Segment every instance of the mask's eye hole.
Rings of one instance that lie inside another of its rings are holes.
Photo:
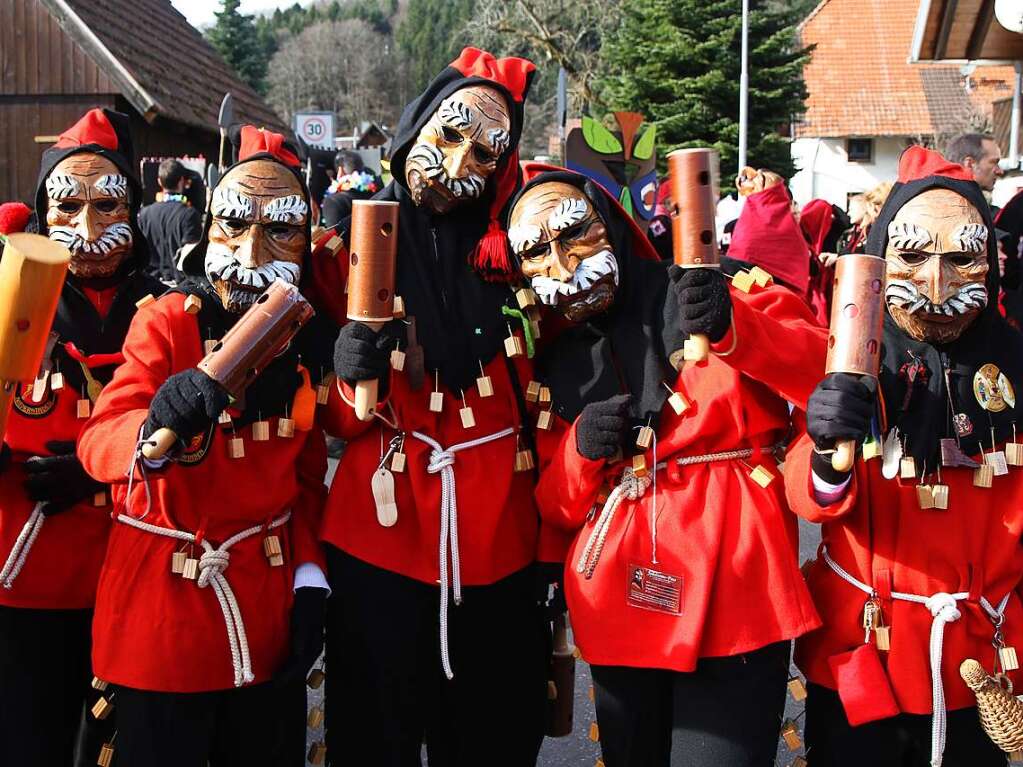
[[[568,228],[562,231],[558,237],[559,241],[566,242],[578,239],[584,235],[588,229],[588,222],[584,221],[571,226]]]
[[[497,156],[493,153],[484,147],[477,145],[473,150],[476,160],[482,164],[489,164],[497,161]]]
[[[297,231],[295,227],[282,224],[277,224],[275,225],[271,225],[266,228],[267,233],[272,237],[276,239],[285,239],[289,237]]]
[[[538,244],[526,250],[519,254],[519,258],[525,261],[537,261],[543,259],[547,254],[549,250],[547,244]]]
[[[444,126],[442,130],[444,141],[451,143],[460,143],[462,140],[462,135],[456,130],[448,126]]]
[[[82,203],[75,201],[66,200],[60,202],[57,207],[60,212],[67,214],[77,214],[81,209]]]
[[[95,203],[95,206],[98,211],[106,214],[113,213],[118,207],[119,203],[114,200],[101,200]]]
[[[957,268],[965,268],[971,266],[975,263],[975,257],[968,254],[952,254],[948,256],[949,261]]]
[[[898,255],[901,260],[908,265],[913,266],[918,266],[923,264],[930,258],[930,254],[912,251],[910,252],[900,252]]]
[[[222,228],[228,233],[232,235],[240,234],[249,225],[241,219],[231,218],[226,219],[220,219],[219,222]]]

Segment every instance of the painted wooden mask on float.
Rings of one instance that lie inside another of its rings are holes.
[[[656,156],[655,150],[656,130],[652,125],[642,128],[643,115],[633,112],[614,112],[620,131],[611,132],[595,119],[583,116],[581,126],[570,131],[566,139],[565,154],[566,167],[588,177],[605,188],[633,218],[644,232],[655,212],[657,199]]]
[[[275,161],[258,159],[241,163],[230,169],[213,191],[210,209],[211,220],[204,266],[206,275],[227,310],[237,313],[244,312],[276,278],[297,286],[301,276],[301,266],[308,247],[308,206],[300,181],[287,167]]]
[[[497,89],[486,86],[471,86],[459,90],[444,99],[421,130],[405,161],[406,181],[414,203],[436,214],[445,214],[461,203],[479,198],[482,194],[487,180],[494,172],[500,159],[510,146],[511,119],[505,97]]]
[[[969,201],[952,190],[930,189],[913,198],[900,208],[887,227],[885,299],[889,313],[898,326],[912,338],[936,344],[948,343],[958,338],[987,305],[989,298],[985,282],[988,272],[988,229],[981,215]]]
[[[65,158],[55,165],[45,181],[47,199],[46,224],[48,237],[68,248],[71,254],[70,273],[84,280],[111,276],[132,252],[134,236],[130,220],[129,181],[111,160],[94,153],[80,151]]]
[[[553,308],[574,322],[581,321],[607,310],[613,302],[619,279],[618,261],[612,250],[605,224],[589,199],[582,190],[573,185],[561,182],[540,183],[526,190],[516,203],[511,213],[508,234],[512,249],[519,261],[521,270],[542,303]]]

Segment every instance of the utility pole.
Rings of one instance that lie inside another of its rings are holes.
[[[749,0],[742,0],[741,60],[740,89],[739,122],[738,171],[747,165],[748,104],[748,91],[749,87],[748,74],[748,58]]]

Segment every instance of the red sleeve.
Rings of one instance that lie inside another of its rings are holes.
[[[786,495],[790,508],[799,516],[811,522],[821,523],[837,519],[850,513],[856,506],[858,494],[858,480],[857,475],[863,462],[858,460],[845,495],[840,501],[827,506],[822,506],[817,502],[813,487],[810,463],[814,443],[805,431],[791,446],[786,457],[784,474]]]
[[[566,560],[570,546],[575,535],[575,531],[551,524],[542,514],[540,524],[536,560],[540,562],[562,563]],[[546,431],[536,430],[536,442],[541,479],[560,447],[570,426],[559,418],[555,417],[552,428]]]
[[[320,526],[327,495],[327,488],[324,482],[327,466],[327,455],[324,433],[315,427],[309,434],[298,458],[296,466],[299,488],[299,494],[294,507],[291,523],[292,537],[292,561],[296,564],[313,563],[326,573],[326,561],[319,538]]]
[[[171,375],[173,361],[170,326],[165,312],[174,300],[183,304],[184,295],[171,294],[139,310],[134,316],[123,346],[125,362],[118,367],[111,381],[104,387],[91,418],[84,426],[78,442],[78,456],[88,474],[98,481],[107,484],[126,482],[141,428],[147,417],[149,406],[159,386]]]
[[[541,474],[535,495],[544,523],[574,534],[584,523],[586,515],[595,502],[603,480],[606,463],[601,460],[589,460],[579,454],[576,445],[576,423],[565,431],[548,464]]]
[[[807,401],[815,386],[822,378],[825,365],[828,330],[816,324],[810,309],[801,298],[788,289],[778,286],[771,286],[748,294],[736,288],[731,289],[734,324],[723,339],[710,347],[724,362],[751,378],[760,382],[799,408],[805,410]]]

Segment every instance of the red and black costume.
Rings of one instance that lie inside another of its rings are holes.
[[[857,461],[850,475],[831,475],[830,457],[817,453],[812,435],[827,421],[839,424],[853,400],[837,400],[832,413],[824,410],[817,389],[809,405],[810,432],[799,437],[786,461],[786,491],[794,512],[824,526],[820,556],[806,567],[807,581],[825,625],[797,642],[796,661],[810,682],[806,722],[807,749],[829,765],[861,765],[865,753],[877,765],[1000,765],[1006,758],[984,734],[977,719],[974,695],[959,676],[960,662],[973,657],[991,671],[998,623],[1005,647],[1023,644],[1023,609],[1018,592],[1023,574],[1023,478],[1014,467],[987,488],[974,486],[972,466],[1014,439],[1015,407],[992,413],[982,408],[974,392],[975,373],[983,364],[994,363],[1018,392],[1023,384],[1023,341],[998,313],[998,268],[990,210],[969,171],[946,162],[938,154],[915,147],[904,154],[899,178],[872,229],[865,252],[884,254],[889,243],[889,224],[904,205],[927,190],[951,190],[977,208],[987,226],[988,306],[954,341],[941,345],[912,339],[886,311],[877,407],[872,396],[865,402],[868,439],[884,445],[884,458]],[[934,486],[945,486],[947,508],[925,508],[918,499]],[[914,477],[899,478],[899,455],[912,456]],[[865,629],[866,612],[877,610],[872,622],[882,633]]]
[[[353,413],[351,387],[342,385],[332,393],[326,430],[348,442],[330,493],[322,533],[333,591],[345,595],[329,605],[327,655],[327,749],[357,764],[402,765],[417,763],[424,739],[431,763],[532,765],[542,737],[545,698],[546,656],[542,620],[535,596],[533,568],[541,538],[539,516],[533,498],[535,472],[516,469],[516,454],[532,449],[522,397],[532,371],[526,356],[505,357],[505,340],[513,332],[522,343],[523,323],[501,311],[516,304],[507,284],[492,278],[509,279],[505,237],[496,218],[519,182],[517,146],[533,64],[520,58],[499,59],[469,47],[404,112],[395,137],[391,165],[394,180],[375,198],[399,202],[396,293],[404,298],[407,321],[394,321],[365,343],[409,353],[404,370],[383,375],[378,419],[361,423]],[[444,98],[474,84],[492,87],[505,97],[511,116],[510,140],[479,199],[466,201],[445,215],[432,215],[414,203],[405,182],[405,160],[420,130]],[[393,471],[398,521],[388,528],[379,523],[370,482],[379,467],[388,468],[394,449],[406,456],[404,471]],[[342,251],[318,280],[339,290],[347,282],[347,252]],[[492,275],[479,257],[482,251],[502,254],[504,274]],[[471,406],[476,424],[466,429],[458,411]],[[482,397],[476,378],[488,377],[494,393]],[[429,409],[434,391],[444,398],[439,413]],[[490,671],[498,658],[501,681],[495,689]],[[494,722],[501,722],[501,744],[494,747]],[[416,370],[416,346],[425,356]],[[336,367],[340,378],[360,379]],[[555,550],[548,559],[559,562],[563,551]],[[335,306],[343,321],[344,297]]]
[[[210,225],[208,215],[206,233],[181,264],[186,279],[178,288],[139,310],[124,342],[124,362],[104,392],[80,441],[79,454],[91,474],[112,486],[114,524],[98,587],[94,628],[95,673],[109,683],[119,717],[118,758],[121,765],[293,765],[302,762],[305,744],[305,674],[318,653],[315,619],[308,637],[299,623],[296,572],[303,567],[325,568],[318,533],[325,494],[326,449],[318,418],[296,426],[292,435],[279,433],[281,419],[299,419],[292,408],[299,388],[309,386],[309,372],[329,363],[319,361],[334,331],[321,334],[315,318],[245,392],[244,403],[234,403],[217,423],[216,415],[168,461],[148,462],[139,455],[140,440],[147,436],[162,389],[205,357],[204,343],[221,338],[240,316],[226,310],[203,272]],[[278,163],[301,182],[299,159],[281,136],[245,126],[235,167],[257,160]],[[284,561],[273,561],[264,540],[276,536]],[[256,421],[268,422],[269,439],[255,439]],[[199,311],[186,309],[187,293],[202,300]],[[174,560],[176,553],[196,562],[185,563],[183,575]],[[311,658],[303,658],[299,640],[315,648]],[[243,443],[243,456],[231,450],[234,439]]]
[[[134,230],[134,249],[112,277],[87,281],[70,274],[65,281],[52,330],[56,336],[38,386],[19,386],[3,447],[10,459],[6,466],[0,456],[0,629],[0,693],[6,702],[0,709],[0,739],[6,760],[25,765],[70,764],[92,675],[90,659],[92,611],[110,524],[106,488],[87,477],[74,457],[74,447],[91,408],[89,379],[106,385],[122,360],[120,349],[140,298],[163,288],[144,275],[149,249],[137,229],[136,216],[142,197],[125,115],[98,109],[90,112],[43,153],[36,203],[36,228],[46,235],[46,180],[57,163],[76,153],[94,153],[109,159],[128,178],[131,189],[130,223]],[[77,748],[79,764],[95,764],[104,733],[88,728]],[[33,477],[48,487],[31,488]]]
[[[620,283],[608,313],[564,330],[543,353],[539,375],[551,388],[555,411],[572,425],[550,457],[536,492],[544,520],[574,536],[565,568],[565,589],[576,642],[592,669],[604,762],[610,766],[642,764],[762,764],[774,757],[788,669],[789,642],[820,624],[798,569],[796,518],[788,513],[773,451],[789,434],[789,401],[802,409],[824,360],[825,338],[800,296],[773,284],[744,293],[714,273],[712,294],[724,322],[707,363],[685,365],[680,375],[666,360],[688,334],[680,331],[691,294],[675,292],[687,277],[655,260],[646,241],[623,222],[624,214],[601,189],[568,173],[550,173],[529,182],[562,181],[580,186],[604,218],[620,268]],[[657,436],[644,455],[648,474],[584,456],[588,410],[600,401],[613,402],[623,393],[631,395],[624,440],[626,454],[633,451],[639,427],[652,426]],[[689,405],[681,415],[666,401],[679,394]],[[750,476],[754,470],[775,480],[762,487]],[[748,235],[770,237],[769,230]]]

